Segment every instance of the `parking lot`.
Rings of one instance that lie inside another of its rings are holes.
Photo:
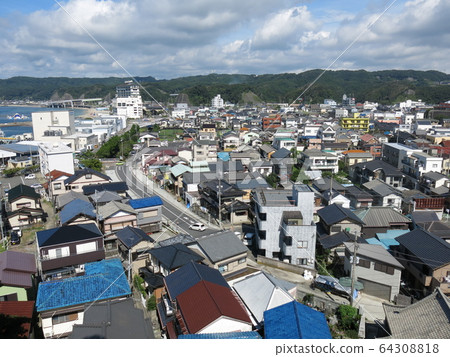
[[[26,175],[18,176],[14,176],[9,178],[5,177],[1,177],[0,179],[1,185],[1,195],[0,197],[5,197],[5,189],[8,190],[20,184],[24,184],[30,186],[34,184],[42,184],[44,181],[43,177],[41,173],[35,173],[35,178],[33,179],[25,179]]]

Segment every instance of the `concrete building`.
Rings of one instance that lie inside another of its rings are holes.
[[[73,150],[66,145],[60,142],[54,142],[52,143],[44,142],[39,145],[39,153],[40,165],[41,173],[45,176],[50,172],[54,170],[65,172],[70,174],[74,174],[75,170],[74,169]]]
[[[224,107],[224,103],[223,99],[222,99],[220,94],[217,94],[212,100],[211,104],[212,108],[222,108]]]
[[[75,120],[73,111],[50,111],[48,112],[36,112],[32,113],[33,136],[35,141],[54,142],[60,142],[64,136],[75,134]]]
[[[299,185],[294,185],[292,191],[280,190],[256,190],[254,195],[255,207],[256,242],[259,253],[267,257],[282,260],[289,263],[302,266],[313,269],[315,256],[316,225],[313,221],[314,205],[314,192],[306,185],[301,184]]]
[[[135,119],[143,117],[143,104],[142,99],[140,94],[139,85],[135,84],[131,81],[126,81],[124,84],[116,87],[116,97],[114,100],[117,110],[117,115],[122,115],[128,118],[133,118]]]
[[[421,152],[421,150],[412,148],[403,144],[393,143],[384,143],[382,149],[382,160],[400,169],[404,168],[403,167],[403,162],[402,162],[404,158],[413,154],[417,152]]]

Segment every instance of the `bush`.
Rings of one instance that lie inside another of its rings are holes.
[[[133,279],[133,284],[136,289],[139,290],[144,297],[146,296],[146,292],[144,286],[143,287],[144,279],[138,275],[135,275]]]
[[[337,311],[337,316],[339,320],[339,325],[342,329],[347,330],[358,330],[359,326],[359,322],[361,317],[358,313],[357,309],[349,305],[340,305]]]
[[[156,309],[156,297],[157,296],[153,295],[147,300],[147,309],[148,311],[152,311]]]

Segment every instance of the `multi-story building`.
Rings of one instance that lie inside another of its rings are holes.
[[[278,128],[278,127],[282,126],[282,120],[281,115],[277,114],[272,114],[268,116],[263,118],[262,121],[262,126],[263,130],[274,129]]]
[[[224,103],[223,99],[222,99],[220,94],[217,94],[212,100],[211,104],[212,108],[222,108],[224,107]]]
[[[369,128],[369,117],[366,117],[362,116],[358,113],[354,113],[354,114],[353,118],[345,117],[341,118],[340,123],[340,124],[343,129],[354,130],[359,130],[363,132],[368,132]]]
[[[142,99],[140,94],[139,85],[135,84],[131,81],[126,81],[124,84],[116,87],[116,95],[115,102],[117,110],[117,115],[122,115],[128,118],[143,118],[143,104]]]
[[[269,258],[279,259],[289,263],[302,266],[313,269],[315,256],[316,225],[313,220],[314,204],[314,192],[306,185],[301,184],[293,186],[293,191],[279,190],[265,190],[257,189],[254,194],[255,208],[256,242],[259,253]]]
[[[401,171],[406,174],[405,179],[405,183],[407,187],[416,188],[419,178],[425,173],[432,172],[436,172],[440,173],[442,169],[443,158],[431,156],[425,153],[421,152],[417,152],[409,156],[403,158],[402,162],[403,166]]]
[[[302,152],[302,156],[301,160],[303,163],[303,168],[306,170],[311,170],[330,171],[334,174],[339,171],[338,161],[338,157],[331,153],[323,152],[319,150],[313,149],[309,149]]]
[[[60,142],[54,142],[52,143],[44,142],[39,144],[39,151],[40,167],[42,175],[45,176],[50,172],[54,170],[65,172],[70,174],[74,174],[74,169],[73,150],[66,145]]]
[[[402,169],[403,165],[402,161],[406,157],[411,155],[417,152],[421,152],[421,150],[412,148],[403,144],[393,143],[384,143],[382,147],[382,160],[398,168],[398,169]]]
[[[193,159],[195,161],[203,161],[212,162],[217,161],[217,146],[215,141],[211,140],[195,140],[192,145]]]
[[[50,111],[48,112],[36,112],[32,113],[33,137],[35,141],[54,142],[60,142],[63,136],[75,134],[75,120],[73,111]]]

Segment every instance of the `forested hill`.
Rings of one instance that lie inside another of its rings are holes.
[[[225,101],[242,104],[264,102],[281,102],[292,103],[323,70],[312,70],[297,74],[289,73],[281,74],[245,75],[211,74],[210,75],[185,77],[168,80],[157,80],[152,77],[138,77],[137,79],[154,99],[165,102],[177,98],[172,94],[187,94],[191,105],[209,105],[215,95],[220,94]],[[304,103],[321,103],[326,98],[331,98],[339,102],[344,94],[355,97],[357,102],[370,101],[388,104],[410,99],[414,100],[421,99],[428,103],[437,103],[450,100],[450,75],[436,71],[390,70],[371,72],[361,70],[357,71],[328,71],[303,96]],[[116,85],[123,83],[124,78],[66,78],[62,77],[50,78],[15,77],[0,81],[0,100],[14,100],[19,99],[42,100],[66,98],[94,97],[113,98]],[[152,98],[142,90],[144,101]]]

